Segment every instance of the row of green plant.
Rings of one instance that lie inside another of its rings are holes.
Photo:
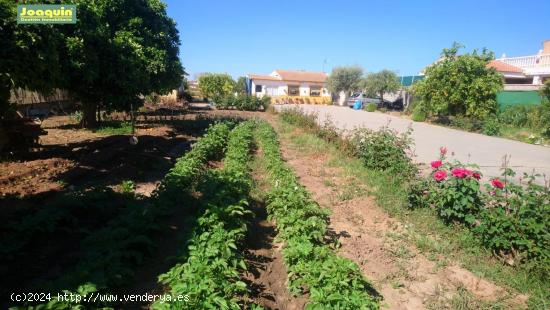
[[[305,309],[379,309],[379,301],[370,284],[363,276],[358,266],[348,259],[340,257],[335,253],[335,242],[327,238],[328,220],[328,210],[322,208],[312,199],[307,191],[299,182],[292,170],[288,168],[281,157],[277,135],[274,130],[269,124],[263,122],[258,125],[256,137],[261,148],[272,189],[267,194],[266,200],[269,217],[275,220],[279,239],[285,242],[283,250],[284,262],[288,269],[288,282],[289,290],[294,294],[309,294],[309,302]]]
[[[181,262],[159,277],[160,282],[170,287],[169,293],[175,296],[180,295],[186,295],[189,300],[173,303],[153,303],[153,309],[240,309],[245,304],[241,297],[247,294],[247,285],[240,280],[240,272],[247,269],[238,244],[243,241],[247,230],[248,217],[251,213],[248,209],[248,196],[252,183],[248,165],[252,143],[253,120],[239,124],[230,134],[222,169],[208,171],[204,181],[199,187],[206,201],[202,205],[203,213],[196,221],[196,227],[193,232],[193,236],[189,240]]]
[[[237,95],[231,94],[223,96],[215,96],[214,101],[216,108],[222,110],[230,109],[234,109],[248,111],[257,111],[261,110],[266,111],[269,106],[271,98],[267,96],[260,98],[252,95],[244,94],[239,94]]]
[[[230,129],[230,124],[220,123],[209,128],[204,136],[197,141],[191,150],[178,160],[175,166],[166,175],[159,188],[147,203],[137,204],[130,203],[122,210],[119,215],[105,225],[105,227],[92,233],[80,243],[82,253],[78,263],[60,278],[51,283],[41,284],[36,289],[40,291],[60,291],[77,293],[83,295],[98,291],[110,290],[125,284],[134,276],[137,267],[142,263],[144,258],[151,255],[156,246],[153,237],[158,235],[163,230],[160,219],[171,212],[175,206],[180,206],[193,187],[204,175],[205,166],[208,160],[216,159],[223,153]],[[76,306],[70,301],[53,299],[45,305],[31,306],[27,309],[68,309]]]
[[[448,224],[458,223],[469,228],[495,256],[510,265],[526,264],[534,269],[533,273],[546,278],[550,277],[550,190],[547,183],[545,186],[535,183],[537,175],[524,175],[518,183],[511,182],[516,173],[511,169],[504,166],[501,178],[494,178],[482,187],[480,180],[482,176],[475,166],[463,164],[457,161],[446,161],[446,150],[442,148],[439,159],[430,163],[433,170],[429,176],[419,179],[412,183],[408,201],[411,208],[431,207]]]
[[[375,178],[375,186],[395,187],[396,194],[375,192],[382,204],[395,204],[403,206],[389,208],[400,214],[410,214],[405,208],[408,204],[414,211],[418,209],[420,219],[427,215],[420,210],[425,210],[436,215],[452,230],[463,231],[462,235],[468,235],[471,244],[475,244],[481,249],[473,251],[479,255],[484,248],[518,273],[500,268],[493,270],[486,266],[477,266],[478,270],[488,271],[501,280],[504,274],[531,278],[523,280],[506,278],[506,283],[524,291],[535,294],[528,302],[536,307],[542,305],[550,297],[547,290],[537,288],[549,278],[550,220],[550,197],[548,183],[544,187],[533,181],[536,176],[523,176],[519,184],[510,181],[515,173],[506,167],[503,171],[503,177],[491,180],[491,185],[480,186],[481,174],[476,166],[467,166],[457,162],[445,162],[446,148],[441,149],[441,158],[431,163],[433,170],[429,176],[424,178],[415,173],[411,175],[416,169],[409,159],[404,160],[411,165],[410,169],[395,169],[390,166],[370,163],[385,163],[388,156],[400,158],[412,148],[412,140],[400,139],[396,132],[394,137],[385,141],[389,143],[380,142],[379,138],[389,134],[386,129],[381,129],[378,135],[365,136],[364,146],[371,146],[372,152],[357,153],[357,143],[341,137],[333,138],[336,133],[330,124],[318,125],[315,115],[301,113],[295,110],[283,110],[280,115],[283,121],[300,127],[335,146],[345,154],[352,157],[359,158],[366,167],[376,172],[371,178]],[[368,155],[366,160],[361,155]]]

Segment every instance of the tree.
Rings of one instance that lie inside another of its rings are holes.
[[[99,105],[109,110],[129,110],[131,106],[136,107],[142,104],[141,95],[152,93],[165,93],[178,87],[181,83],[184,72],[178,57],[180,40],[175,22],[167,16],[165,4],[157,0],[100,0],[96,1],[76,0],[78,7],[78,19],[75,27],[66,27],[64,57],[67,61],[65,73],[68,81],[66,88],[83,103],[83,126],[94,127],[97,123],[95,112]]]
[[[400,87],[400,83],[397,76],[393,71],[387,70],[382,70],[382,71],[375,73],[368,74],[365,78],[363,84],[364,89],[366,93],[371,94],[375,94],[379,96],[380,100],[380,106],[383,106],[384,102],[384,94],[397,91]]]
[[[211,99],[218,96],[225,96],[229,95],[233,92],[235,87],[235,83],[231,76],[227,74],[205,73],[200,76],[198,81],[200,90],[203,95],[207,98]]]
[[[479,54],[476,49],[470,54],[457,55],[462,45],[454,43],[452,47],[443,49],[442,56],[438,61],[427,68],[425,72],[426,78],[413,86],[414,94],[422,100],[421,104],[427,113],[439,115],[459,115],[483,119],[497,110],[496,94],[503,88],[502,76],[493,68],[487,68],[488,62],[494,58],[494,54],[486,49]]]
[[[7,0],[0,0],[0,41],[2,45],[0,49],[0,120],[13,117],[15,110],[15,106],[9,104],[10,92],[18,87],[47,94],[61,84],[62,77],[60,66],[59,46],[62,42],[61,28],[65,25],[16,25],[17,1]],[[49,1],[26,1],[27,4],[38,3],[45,3]]]
[[[329,89],[332,93],[338,93],[343,91],[347,97],[351,92],[356,91],[360,89],[360,84],[363,73],[363,69],[358,66],[349,66],[345,67],[337,67],[333,69],[327,81],[327,85]]]
[[[240,94],[246,94],[247,92],[247,81],[246,77],[239,77],[236,82],[235,85],[234,91]]]

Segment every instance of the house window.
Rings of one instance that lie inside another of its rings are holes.
[[[289,85],[288,88],[288,94],[291,96],[298,96],[300,95],[299,90],[299,86],[297,86]]]
[[[321,96],[321,87],[310,87],[310,96]]]
[[[261,93],[262,91],[262,85],[255,85],[255,92],[257,93]]]

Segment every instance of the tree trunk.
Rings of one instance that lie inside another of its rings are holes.
[[[97,104],[95,103],[83,103],[82,109],[83,115],[81,122],[81,126],[85,128],[97,128],[96,110]]]
[[[384,92],[380,92],[380,107],[383,108],[384,106],[384,100],[383,98]]]
[[[98,123],[97,121],[98,126],[101,125],[101,106],[99,103],[97,106],[97,117]]]

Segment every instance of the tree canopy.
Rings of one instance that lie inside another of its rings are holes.
[[[64,25],[51,25],[16,24],[17,1],[9,0],[0,0],[0,40],[1,44],[0,53],[0,119],[13,114],[15,110],[13,105],[8,105],[11,89],[22,88],[47,94],[54,88],[60,85],[62,76],[59,59],[59,47],[63,42],[63,37],[60,31]],[[37,1],[26,1],[30,4]],[[43,3],[48,1],[40,1]]]
[[[235,82],[230,75],[226,74],[212,73],[205,73],[200,76],[198,81],[200,90],[203,95],[208,98],[211,99],[218,96],[226,96],[230,94],[234,91],[235,86]]]
[[[242,76],[238,78],[235,84],[235,86],[234,91],[240,94],[246,94],[247,92],[247,81],[246,77]]]
[[[363,75],[363,69],[358,66],[346,66],[344,67],[335,67],[329,76],[327,81],[327,85],[330,91],[334,93],[338,93],[343,91],[347,94],[353,91],[360,90],[360,85],[361,79]]]
[[[175,23],[167,14],[165,5],[158,0],[121,0],[117,1],[101,0],[97,1],[77,0],[78,8],[78,19],[76,27],[66,27],[64,57],[67,61],[65,73],[68,81],[66,88],[77,98],[83,101],[85,126],[94,126],[95,120],[93,113],[98,103],[110,110],[128,110],[131,104],[138,106],[142,101],[138,96],[154,92],[163,93],[180,86],[184,72],[178,57],[180,40]]]
[[[400,85],[398,78],[395,72],[388,70],[382,70],[382,71],[375,73],[368,74],[365,78],[363,82],[363,86],[366,93],[372,95],[378,95],[380,99],[380,104],[383,105],[384,94],[397,91],[399,89]]]
[[[3,46],[0,52],[1,69],[0,76],[2,84],[11,87],[21,87],[33,90],[46,91],[54,87],[68,90],[74,98],[82,102],[84,115],[83,126],[92,127],[96,125],[95,111],[99,104],[109,110],[128,110],[131,104],[137,106],[142,103],[141,96],[153,92],[164,93],[179,86],[184,74],[178,55],[180,42],[175,23],[166,13],[166,7],[160,0],[98,0],[94,1],[80,0],[68,0],[63,3],[78,5],[76,25],[15,25],[16,1],[0,0],[0,23]],[[3,99],[6,91],[1,89]]]
[[[413,87],[415,95],[421,99],[421,105],[426,112],[437,115],[460,115],[482,119],[495,112],[497,107],[496,96],[497,92],[501,90],[503,86],[502,76],[493,68],[487,68],[488,62],[494,58],[494,54],[486,49],[479,53],[476,49],[471,53],[457,55],[462,45],[454,43],[452,47],[443,49],[440,60],[425,69],[426,78],[416,83]]]

